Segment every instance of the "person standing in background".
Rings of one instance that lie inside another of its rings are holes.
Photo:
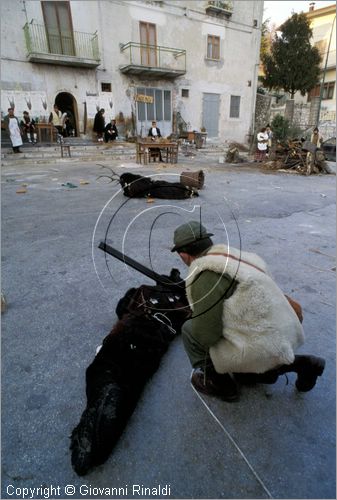
[[[18,118],[14,114],[14,108],[8,108],[8,115],[5,116],[4,120],[5,128],[9,134],[12,145],[13,151],[15,153],[22,153],[19,147],[23,145],[21,131]]]
[[[49,119],[49,123],[52,123],[57,130],[58,134],[62,136],[63,136],[62,117],[62,112],[61,112],[56,104],[54,104],[53,109],[50,114]]]
[[[102,107],[96,114],[94,120],[93,131],[96,132],[97,136],[97,141],[99,142],[103,142],[103,136],[105,128],[105,122],[104,115],[105,111]]]
[[[264,126],[257,135],[257,148],[254,161],[262,162],[265,159],[268,145],[268,134],[266,133],[266,129]]]
[[[317,148],[321,148],[323,140],[323,138],[319,132],[319,128],[315,127],[311,136],[310,142],[311,142],[316,145]]]
[[[266,127],[266,132],[268,136],[267,149],[266,156],[268,157],[270,154],[272,145],[273,133],[269,124],[267,124]]]

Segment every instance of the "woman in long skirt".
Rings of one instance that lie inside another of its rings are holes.
[[[262,128],[258,134],[257,135],[257,148],[254,161],[258,161],[260,162],[264,161],[264,160],[266,156],[268,144],[268,135],[266,132],[266,128]]]

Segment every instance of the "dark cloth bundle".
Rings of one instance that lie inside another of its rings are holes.
[[[146,197],[148,196],[163,199],[183,199],[190,198],[194,196],[198,196],[197,188],[189,187],[179,182],[171,182],[160,180],[154,181],[150,178],[130,173],[123,173],[119,179],[120,185],[122,186],[124,195],[130,197]]]
[[[150,286],[143,285],[142,287],[130,289],[118,303],[116,311],[119,320],[105,339],[100,350],[86,371],[86,387],[87,405],[78,424],[71,433],[71,459],[73,468],[78,475],[85,475],[93,467],[105,462],[124,429],[128,420],[137,404],[140,395],[146,383],[157,369],[161,359],[175,335],[179,333],[183,323],[190,315],[184,290],[180,287]],[[172,269],[170,279],[175,273]]]

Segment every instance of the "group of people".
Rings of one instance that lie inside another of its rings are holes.
[[[37,132],[36,121],[32,118],[30,116],[28,111],[24,111],[22,120],[20,121],[14,113],[14,108],[8,108],[8,113],[4,118],[4,125],[9,135],[14,153],[22,153],[19,147],[23,145],[23,137],[26,137],[28,143],[35,144],[37,143]],[[68,112],[61,113],[57,105],[54,105],[53,109],[49,117],[49,123],[52,123],[60,136],[65,137],[73,136],[75,131]]]
[[[273,137],[273,133],[269,124],[265,127],[261,128],[257,135],[257,147],[254,162],[263,162],[269,155],[271,150]],[[310,138],[310,142],[314,144],[318,149],[322,146],[323,139],[317,127],[315,127],[312,133]]]
[[[116,120],[112,119],[107,125],[105,119],[105,109],[101,108],[96,114],[94,119],[93,130],[96,133],[98,142],[107,142],[116,140],[118,136],[118,130],[116,124]],[[157,126],[156,121],[153,121],[148,133],[148,137],[150,137],[154,140],[162,137],[160,130]],[[158,153],[161,159],[160,151],[158,148]]]
[[[8,108],[8,114],[4,118],[4,124],[7,131],[9,135],[14,153],[22,153],[19,147],[23,145],[23,141],[22,138],[24,134],[27,138],[28,142],[35,144],[37,143],[37,137],[35,120],[31,118],[28,111],[23,111],[23,118],[19,123],[19,119],[15,116],[13,107]]]
[[[96,114],[94,120],[93,130],[97,135],[97,141],[100,142],[106,141],[104,142],[115,141],[118,136],[118,130],[116,124],[116,120],[112,119],[107,125],[105,122],[105,111],[102,107]]]

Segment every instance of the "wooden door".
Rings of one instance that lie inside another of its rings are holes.
[[[156,39],[156,25],[151,23],[144,22],[140,22],[140,40],[141,46],[140,50],[141,60],[141,64],[146,66],[157,67]]]
[[[70,55],[75,55],[75,49],[74,44],[72,22],[69,2],[59,1],[60,2],[50,1],[42,1],[42,7],[45,26],[49,48],[50,53]]]
[[[202,124],[206,129],[208,137],[217,137],[219,132],[218,128],[219,122],[220,98],[220,94],[203,93],[203,111]]]

